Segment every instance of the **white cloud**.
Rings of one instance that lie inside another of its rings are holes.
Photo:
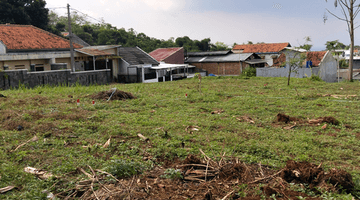
[[[151,8],[157,10],[162,10],[167,11],[172,10],[176,8],[177,9],[181,9],[185,3],[185,1],[177,0],[142,0],[143,2]]]
[[[198,12],[186,11],[184,6],[189,7],[195,3],[188,0],[89,0],[85,4],[80,1],[70,0],[47,0],[48,4],[59,6],[59,2],[65,8],[67,1],[73,9],[74,8],[91,16],[98,19],[102,18],[107,22],[118,28],[124,27],[126,29],[132,28],[139,33],[142,32],[150,37],[154,37],[160,39],[165,39],[188,36],[192,39],[200,40],[206,38],[211,38],[212,43],[219,41],[231,45],[235,42],[240,43],[249,41],[258,42],[290,42],[293,46],[297,46],[302,43],[305,36],[310,36],[315,47],[321,48],[325,48],[326,41],[338,39],[345,44],[349,43],[348,34],[346,31],[346,24],[336,19],[330,18],[324,26],[321,16],[307,17],[297,18],[283,17],[279,15],[271,15],[264,13],[243,14],[211,11]],[[106,2],[104,6],[100,1]]]
[[[322,19],[302,18],[284,18],[277,16],[261,16],[257,14],[242,14],[219,12],[203,12],[199,13],[191,12],[178,12],[171,15],[163,13],[150,12],[152,13],[147,13],[147,17],[138,17],[133,27],[137,32],[143,32],[149,36],[163,39],[167,39],[171,37],[179,37],[188,36],[192,39],[197,39],[199,40],[210,37],[213,44],[218,41],[231,45],[235,42],[242,43],[247,41],[276,43],[279,42],[290,42],[294,47],[304,43],[303,38],[306,36],[310,36],[315,47],[319,48],[324,48],[325,41],[332,40],[346,38],[345,26],[342,22],[333,20],[324,26]]]

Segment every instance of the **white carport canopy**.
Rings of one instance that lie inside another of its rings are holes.
[[[163,70],[169,70],[170,72],[170,79],[172,82],[173,78],[172,71],[174,69],[179,69],[184,68],[184,76],[186,76],[186,73],[189,73],[188,72],[188,68],[192,68],[196,67],[191,65],[185,64],[172,64],[160,63],[160,65],[151,67],[151,69],[153,69],[157,71],[158,74],[158,71]],[[165,81],[165,78],[163,78],[163,81]],[[185,71],[186,68],[187,70],[187,72]]]
[[[160,69],[169,69],[184,68],[192,68],[196,66],[192,66],[187,64],[172,64],[160,63],[160,65],[154,67],[154,66],[150,68],[153,69],[157,70]]]

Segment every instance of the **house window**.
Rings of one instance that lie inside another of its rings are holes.
[[[25,65],[15,65],[15,70],[24,69],[25,69]]]
[[[44,71],[44,66],[42,64],[39,64],[35,65],[35,71]]]

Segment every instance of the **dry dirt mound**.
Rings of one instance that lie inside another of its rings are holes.
[[[167,162],[166,167],[155,167],[153,170],[138,176],[126,179],[116,180],[116,183],[106,184],[105,180],[110,177],[104,172],[95,170],[102,173],[96,173],[97,180],[81,181],[71,193],[75,197],[82,199],[205,199],[209,200],[216,199],[230,199],[259,200],[266,196],[266,200],[275,197],[278,199],[299,199],[298,197],[315,200],[323,198],[317,197],[312,197],[300,192],[294,190],[290,183],[295,183],[308,184],[314,186],[328,186],[321,188],[330,189],[339,189],[340,184],[348,193],[353,187],[351,175],[344,171],[340,170],[332,170],[328,173],[324,172],[320,166],[304,162],[288,161],[285,168],[277,171],[268,166],[259,164],[246,164],[235,158],[226,159],[223,157],[217,162],[204,155],[204,160],[194,155],[190,155],[183,161],[177,159]],[[174,179],[164,178],[164,171],[169,168],[180,170],[183,179],[176,178]],[[67,196],[60,192],[57,197],[66,198]],[[97,191],[92,190],[93,185],[98,187]]]
[[[292,122],[296,122],[299,124],[313,124],[318,125],[322,123],[327,123],[335,125],[339,125],[341,123],[333,117],[331,116],[324,117],[320,117],[316,119],[313,119],[305,120],[293,117],[291,117],[282,113],[278,113],[276,117],[276,122],[282,122],[287,123]]]
[[[281,113],[279,113],[276,118],[277,118],[276,120],[277,122],[281,122],[288,123],[292,121],[299,121],[299,119],[292,117],[289,116]]]
[[[93,99],[102,100],[108,100],[110,97],[110,100],[120,100],[133,99],[137,98],[131,93],[118,90],[114,91],[115,90],[111,90],[109,91],[103,91],[98,93],[91,96]]]
[[[342,170],[334,169],[331,170],[330,173],[326,173],[321,167],[321,165],[318,166],[307,162],[302,162],[288,161],[280,176],[289,183],[295,183],[308,184],[311,190],[316,187],[325,189],[329,191],[344,190],[348,192],[352,191],[354,187],[354,182],[353,184],[352,178],[350,174]]]

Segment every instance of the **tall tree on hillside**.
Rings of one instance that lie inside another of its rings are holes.
[[[45,8],[46,3],[45,0],[0,0],[0,23],[5,24],[3,23],[8,23],[28,25],[33,25],[39,28],[47,30],[49,20],[48,15],[49,12],[47,8]]]
[[[334,0],[334,6],[337,7],[340,5],[343,16],[344,17],[340,17],[331,12],[327,9],[327,11],[338,19],[346,22],[347,24],[351,43],[350,48],[349,70],[350,71],[349,76],[349,80],[353,82],[353,62],[354,42],[354,36],[355,32],[353,31],[358,27],[354,28],[354,21],[358,14],[359,14],[360,8],[359,1],[356,5],[357,0]]]

